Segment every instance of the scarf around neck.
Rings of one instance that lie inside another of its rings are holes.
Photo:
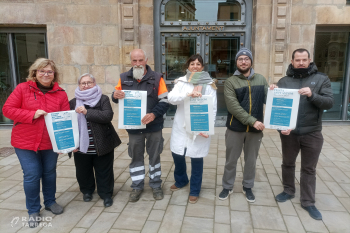
[[[81,106],[86,105],[90,106],[91,107],[95,107],[98,102],[100,101],[102,94],[101,88],[97,85],[89,89],[81,91],[78,86],[75,91],[76,102],[76,106],[75,109],[76,109]],[[81,152],[86,153],[88,149],[89,145],[89,136],[87,127],[87,123],[85,115],[83,113],[79,113],[81,114],[78,114],[78,124],[79,128],[80,144],[79,149]]]
[[[186,79],[188,83],[192,83],[195,86],[199,85],[202,86],[202,95],[204,95],[207,84],[211,84],[214,89],[217,89],[213,80],[210,76],[208,72],[204,71],[198,72],[190,72],[187,68],[186,73]]]

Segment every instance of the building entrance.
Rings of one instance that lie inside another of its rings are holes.
[[[250,48],[251,40],[251,23],[252,1],[236,0],[164,0],[160,3],[154,0],[155,56],[155,70],[162,72],[170,92],[174,85],[174,80],[184,75],[186,69],[184,65],[188,58],[194,54],[199,54],[203,57],[205,65],[205,71],[209,72],[212,78],[216,78],[218,81],[217,87],[218,109],[215,126],[225,126],[226,121],[227,111],[223,93],[225,80],[232,75],[236,69],[235,62],[235,55],[241,47],[245,47]],[[165,127],[171,127],[174,114],[176,110],[176,106],[171,106],[165,117]]]

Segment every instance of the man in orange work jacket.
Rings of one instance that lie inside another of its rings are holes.
[[[162,153],[164,140],[162,136],[163,122],[163,115],[167,112],[169,105],[167,98],[168,92],[166,85],[161,73],[153,71],[147,64],[147,58],[145,52],[140,49],[135,49],[130,54],[131,63],[133,67],[127,72],[121,74],[119,81],[112,95],[112,101],[118,104],[118,100],[125,97],[123,90],[134,90],[147,91],[147,113],[141,121],[146,125],[146,129],[127,129],[129,137],[128,152],[132,160],[129,166],[132,183],[131,188],[133,188],[128,201],[134,202],[138,201],[143,191],[145,174],[144,157],[144,150],[146,144],[146,149],[149,156],[149,184],[153,191],[153,198],[160,201],[164,196],[161,187],[161,173],[160,154]]]

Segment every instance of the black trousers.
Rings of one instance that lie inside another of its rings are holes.
[[[89,193],[92,194],[95,190],[95,177],[96,175],[97,192],[99,196],[103,199],[107,197],[112,197],[114,185],[114,175],[113,171],[114,153],[114,149],[111,152],[102,156],[98,156],[97,154],[84,154],[78,152],[74,153],[74,158],[76,170],[76,177],[79,184],[80,190],[83,194]]]
[[[280,134],[282,145],[283,162],[282,163],[282,175],[284,188],[284,192],[285,192],[291,195],[295,194],[295,164],[299,151],[301,151],[301,163],[300,186],[300,200],[302,206],[311,206],[315,204],[316,175],[316,168],[323,143],[323,137],[321,131],[317,131],[303,135],[294,135],[296,134],[284,135]]]

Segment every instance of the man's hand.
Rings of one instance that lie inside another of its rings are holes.
[[[115,90],[113,96],[115,99],[123,99],[125,97],[125,93],[123,91],[119,90]]]
[[[283,130],[280,132],[284,135],[289,135],[291,131],[291,129],[287,129],[289,130]]]
[[[274,84],[271,84],[270,86],[270,90],[274,90],[274,88],[278,88],[278,86]]]
[[[198,135],[204,137],[204,138],[208,138],[210,136],[208,135],[203,133],[199,133]]]
[[[78,147],[77,149],[73,150],[74,153],[79,151]]]
[[[309,87],[305,87],[300,89],[299,89],[298,93],[301,95],[306,95],[307,97],[311,97],[312,96],[312,92],[310,88]]]
[[[85,115],[87,114],[87,110],[86,110],[85,106],[79,106],[81,107],[77,107],[75,111],[78,113],[81,113]]]
[[[256,121],[253,126],[255,128],[258,130],[262,130],[260,131],[264,130],[265,127],[263,123],[259,121]]]
[[[36,111],[34,116],[33,119],[36,119],[42,116],[46,116],[48,113],[43,110],[40,110],[40,109]]]
[[[145,115],[141,121],[142,121],[142,124],[149,124],[151,122],[155,119],[155,115],[153,113],[149,113]]]

